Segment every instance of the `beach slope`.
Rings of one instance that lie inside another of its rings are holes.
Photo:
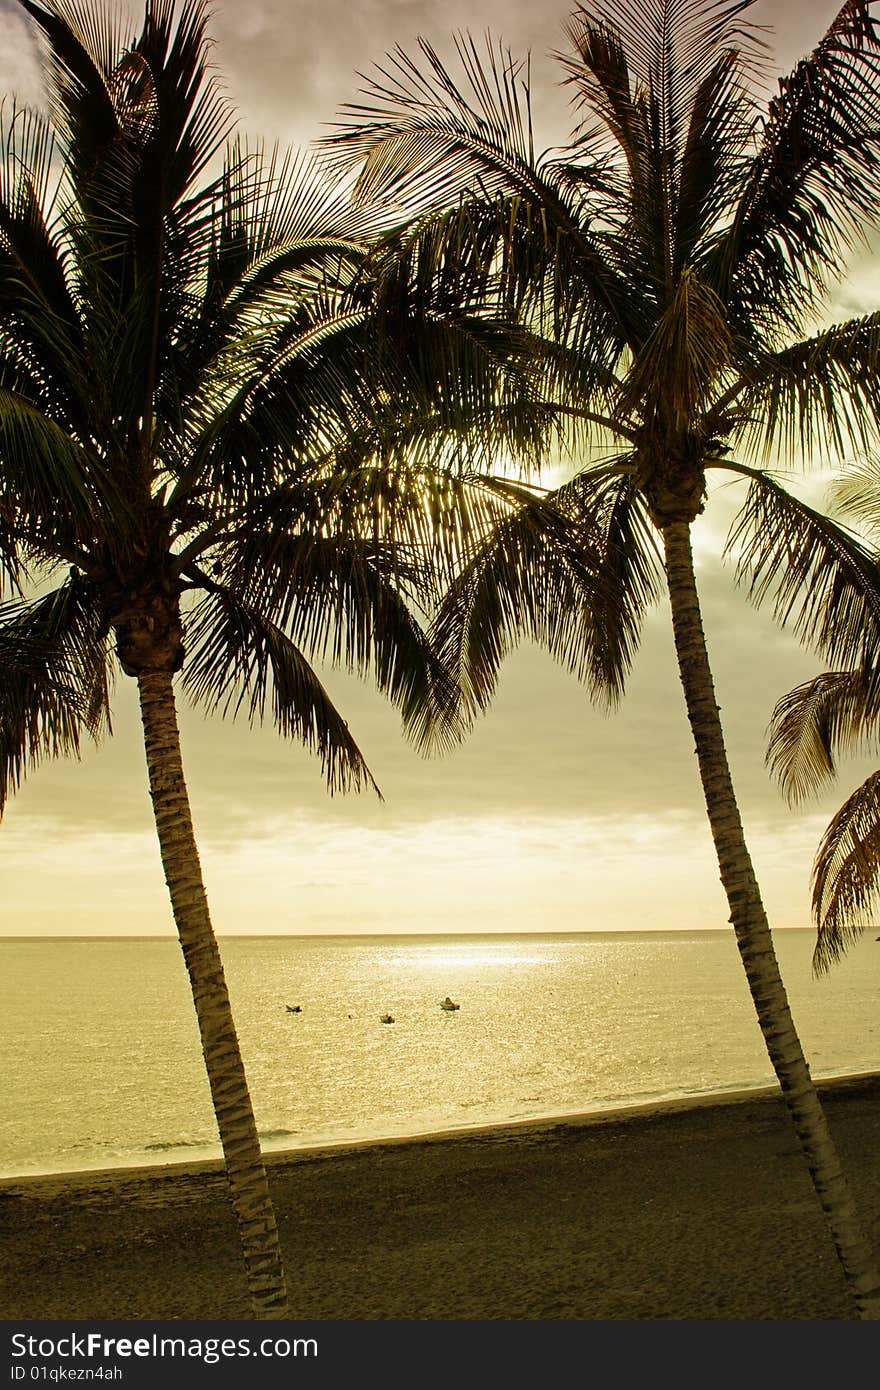
[[[778,1095],[774,1091],[468,1132],[268,1157],[268,1165],[289,1272],[294,1316],[307,1319],[849,1319],[854,1313],[795,1138]],[[5,1319],[247,1318],[249,1314],[234,1223],[220,1165],[207,1164],[9,1180],[0,1183],[0,1214],[6,1274],[0,1312]],[[823,1084],[823,1101],[866,1226],[880,1244],[880,1075]]]

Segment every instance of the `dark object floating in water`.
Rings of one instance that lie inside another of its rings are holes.
[[[460,1005],[452,1001],[448,995],[441,1003],[440,1006],[444,1011],[451,1012],[460,1009]]]
[[[380,1017],[380,1022],[384,1024],[391,1024],[395,1022],[394,1016],[390,1014],[386,1014]]]
[[[290,1013],[298,1014],[302,1012],[302,1009],[300,1005],[292,1006],[286,1004],[286,1011]]]

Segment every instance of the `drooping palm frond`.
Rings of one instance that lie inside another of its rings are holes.
[[[25,571],[20,552],[20,547],[8,526],[4,524],[0,514],[0,601],[6,601],[11,593],[21,594]]]
[[[433,723],[447,743],[456,739],[455,692],[448,674],[439,661],[411,605],[412,598],[426,602],[435,581],[423,553],[413,549],[408,560],[397,545],[370,539],[353,532],[274,535],[265,531],[244,531],[238,543],[225,546],[214,568],[244,605],[284,631],[295,644],[311,657],[371,679],[400,711],[405,727],[416,728],[426,706],[431,708]]]
[[[17,790],[27,771],[44,759],[59,756],[78,756],[81,743],[82,723],[81,711],[73,690],[49,676],[45,664],[40,664],[31,650],[23,652],[17,644],[14,655],[8,651],[5,634],[0,629],[0,816],[9,796]]]
[[[837,774],[836,755],[840,752],[875,743],[880,735],[880,684],[863,670],[826,672],[799,685],[778,701],[772,715],[766,762],[790,801],[795,802],[815,793]]]
[[[319,756],[330,793],[367,787],[379,791],[357,744],[307,659],[284,632],[228,589],[203,577],[200,584],[207,592],[187,618],[186,629],[189,653],[182,685],[195,703],[230,716],[244,710],[252,721],[262,719],[269,701],[274,725],[285,736],[295,738]]]
[[[0,813],[28,770],[46,758],[78,754],[85,735],[97,740],[110,723],[106,631],[88,589],[80,580],[70,579],[63,586],[32,602],[18,601],[0,604]]]
[[[48,404],[60,403],[81,440],[87,438],[87,379],[77,368],[82,358],[82,326],[66,264],[66,248],[58,228],[58,160],[53,129],[45,117],[13,103],[0,105],[0,319],[4,360],[14,360],[19,373],[27,374],[34,382],[36,398]]]
[[[880,568],[875,557],[849,531],[786,491],[770,473],[728,461],[712,464],[751,480],[746,502],[735,520],[728,538],[727,552],[737,557],[737,579],[744,583],[751,599],[757,604],[769,603],[778,622],[792,627],[802,641],[818,649],[834,666],[877,668],[880,663]]]
[[[826,971],[871,922],[877,905],[880,888],[880,773],[873,773],[848,799],[833,818],[825,832],[814,862],[812,906],[818,933],[813,966],[819,971]]]
[[[837,512],[852,519],[862,527],[874,538],[880,537],[880,457],[869,456],[856,462],[849,463],[845,471],[832,484],[830,490],[830,501]]]
[[[637,643],[643,611],[657,594],[656,543],[631,479],[610,468],[582,475],[551,494],[510,487],[511,512],[466,557],[461,572],[441,602],[433,629],[440,655],[458,680],[466,718],[489,705],[504,656],[523,638],[535,641],[587,685],[594,699],[612,702],[619,696]]]
[[[624,693],[624,685],[639,644],[643,619],[664,590],[663,567],[655,530],[651,522],[643,498],[628,467],[628,459],[623,459],[620,473],[614,464],[583,471],[556,493],[557,500],[586,534],[594,524],[598,528],[600,565],[592,606],[594,658],[589,683],[593,700],[613,706]]]
[[[101,462],[80,446],[70,433],[35,406],[26,394],[7,385],[10,379],[18,386],[22,384],[20,373],[9,369],[10,364],[3,360],[3,345],[0,341],[0,456],[4,462],[0,474],[0,504],[9,514],[14,529],[17,516],[40,516],[43,520],[40,531],[48,538],[52,535],[72,540],[86,533],[113,490],[107,486],[106,471]]]
[[[743,430],[745,437],[767,453],[782,447],[790,457],[819,450],[826,455],[843,456],[849,448],[865,449],[876,438],[880,424],[880,403],[875,386],[880,370],[880,313],[876,312],[829,327],[808,339],[790,345],[780,351],[763,355],[754,363],[744,363],[742,387],[734,407],[745,422]]]

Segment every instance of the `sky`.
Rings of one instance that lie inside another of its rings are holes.
[[[591,708],[584,689],[536,648],[521,648],[505,664],[496,701],[465,744],[451,754],[426,760],[405,744],[395,712],[369,687],[342,671],[322,673],[354,733],[385,796],[328,797],[317,761],[271,732],[181,709],[184,757],[214,924],[224,933],[481,932],[723,928],[728,918],[704,814],[692,743],[674,665],[666,601],[650,614],[625,701],[611,716]],[[562,46],[567,5],[452,0],[444,6],[402,0],[215,1],[214,59],[246,133],[301,146],[327,132],[343,103],[356,100],[359,76],[398,42],[407,51],[422,34],[448,55],[455,28],[499,34],[517,55],[530,51],[536,140],[542,147],[564,141],[570,119],[551,51]],[[0,935],[174,934],[151,818],[133,683],[121,678],[115,701],[115,736],[77,762],[46,763],[29,776],[0,825]],[[873,764],[852,760],[822,798],[792,810],[764,770],[765,731],[774,703],[784,692],[821,669],[821,662],[751,607],[718,557],[739,496],[737,486],[716,490],[694,532],[710,653],[746,830],[773,927],[809,925],[809,865],[827,819]],[[773,26],[772,49],[782,70],[815,43],[838,7],[832,3],[768,3],[755,6],[754,19]],[[0,90],[39,102],[40,78],[28,29],[13,0],[0,0]],[[880,306],[880,267],[862,254],[830,308],[837,319]],[[821,503],[826,479],[817,466],[794,487]]]

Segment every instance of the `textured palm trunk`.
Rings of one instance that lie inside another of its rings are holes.
[[[275,1217],[218,947],[209,915],[183,771],[172,673],[148,669],[137,675],[151,794],[162,859],[175,919],[190,979],[232,1200],[238,1222],[254,1316],[263,1320],[288,1317],[287,1294]]]
[[[732,782],[705,641],[693,567],[689,524],[677,521],[663,528],[667,576],[679,670],[697,753],[702,784],[722,881],[730,908],[732,924],[765,1043],[799,1139],[820,1202],[827,1219],[844,1272],[861,1318],[880,1319],[880,1277],[876,1256],[864,1235],[792,1020],[755,874],[746,844]]]

